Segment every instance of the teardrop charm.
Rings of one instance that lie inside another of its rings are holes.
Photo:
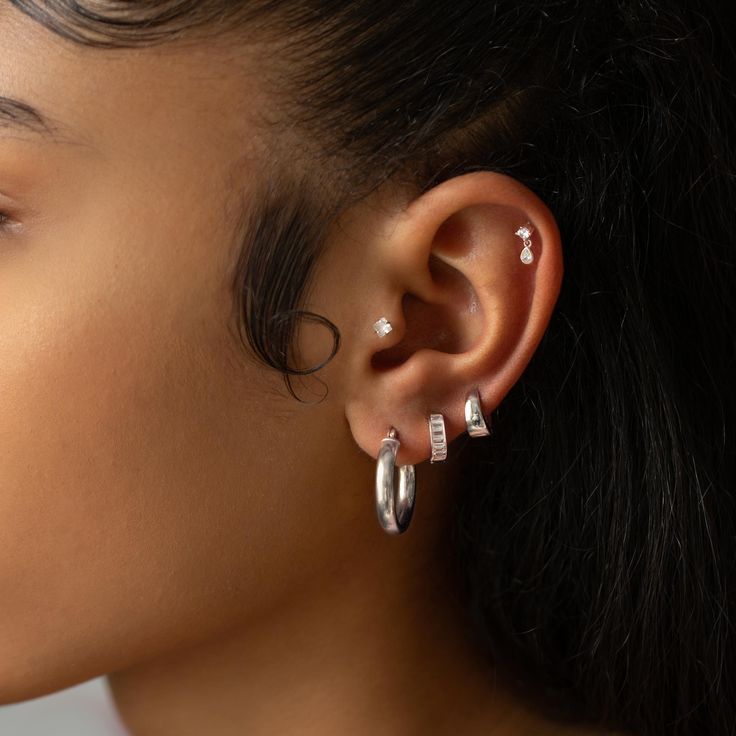
[[[523,263],[528,264],[532,262],[534,258],[532,252],[528,247],[524,247],[521,252],[520,259]]]

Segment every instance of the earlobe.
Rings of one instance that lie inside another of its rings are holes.
[[[345,410],[355,441],[374,459],[390,427],[394,427],[402,439],[396,464],[416,464],[432,458],[432,415],[441,415],[448,442],[464,432],[479,437],[490,415],[523,372],[544,333],[558,296],[563,272],[560,234],[550,210],[531,190],[510,177],[494,172],[475,172],[446,181],[414,200],[386,230],[392,237],[368,244],[374,263],[370,270],[384,282],[375,284],[361,314],[363,337],[355,342],[351,364],[358,368],[350,378]]]

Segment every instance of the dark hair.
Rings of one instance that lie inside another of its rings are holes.
[[[358,0],[95,2],[93,10],[73,0],[12,0],[15,6],[73,41],[107,47],[155,43],[209,29],[218,33],[250,24],[280,50],[263,69],[278,79],[272,136],[299,131],[304,151],[297,166],[276,154],[257,207],[243,219],[245,248],[237,270],[238,307],[248,344],[264,362],[289,376],[307,374],[290,347],[301,316],[332,329],[337,351],[340,334],[328,318],[298,309],[332,217],[391,178],[417,194],[456,174],[483,169],[506,172],[534,190],[553,211],[560,228],[565,256],[564,284],[548,329],[526,371],[493,415],[493,438],[457,445],[465,460],[453,518],[453,560],[479,644],[528,696],[556,717],[601,723],[642,734],[715,735],[736,734],[736,650],[734,646],[736,527],[734,496],[736,325],[734,302],[734,55],[729,31],[708,2],[643,0],[430,1]]]

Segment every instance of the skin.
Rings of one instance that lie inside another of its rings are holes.
[[[453,442],[448,463],[430,465],[426,414],[443,411],[450,440],[464,434],[463,403],[467,390],[479,386],[486,414],[496,407],[523,371],[546,328],[562,279],[562,249],[555,219],[535,194],[506,176],[485,172],[455,178],[414,199],[386,186],[345,214],[332,230],[305,306],[329,317],[342,330],[342,350],[320,375],[331,391],[322,403],[299,404],[287,395],[280,376],[247,357],[232,332],[230,278],[239,243],[233,229],[233,159],[240,161],[237,192],[247,206],[263,155],[248,112],[265,102],[245,59],[236,65],[225,47],[176,45],[132,51],[102,51],[69,44],[3,3],[0,12],[0,93],[40,108],[64,132],[53,139],[0,124],[0,211],[9,217],[0,245],[0,705],[25,701],[107,673],[115,704],[132,735],[248,734],[575,733],[536,715],[509,691],[472,645],[447,567],[448,506],[454,492]],[[399,463],[417,465],[417,502],[410,530],[395,538],[379,529],[374,506],[375,457],[390,425],[400,432]],[[534,224],[534,265],[521,264],[515,228],[528,220]],[[324,355],[324,333],[304,334],[306,358]],[[385,314],[394,330],[382,339],[370,327]]]

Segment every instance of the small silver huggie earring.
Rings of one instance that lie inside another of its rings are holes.
[[[520,259],[523,263],[528,264],[532,263],[534,259],[534,256],[531,250],[531,235],[534,229],[530,222],[528,222],[518,228],[515,234],[521,238],[524,246],[520,254]]]
[[[379,522],[384,530],[390,534],[401,534],[408,528],[413,512],[415,497],[415,469],[413,465],[399,466],[399,482],[397,491],[394,484],[394,474],[396,459],[400,444],[396,430],[391,426],[388,434],[382,441],[382,445],[377,458],[375,490],[376,494],[376,511]]]
[[[428,420],[432,455],[431,453],[430,463],[444,461],[447,457],[447,444],[444,418],[441,413],[435,413],[430,415]]]
[[[475,389],[468,394],[465,403],[465,410],[464,410],[466,425],[468,434],[472,437],[486,436],[491,434],[483,415],[478,390]]]

